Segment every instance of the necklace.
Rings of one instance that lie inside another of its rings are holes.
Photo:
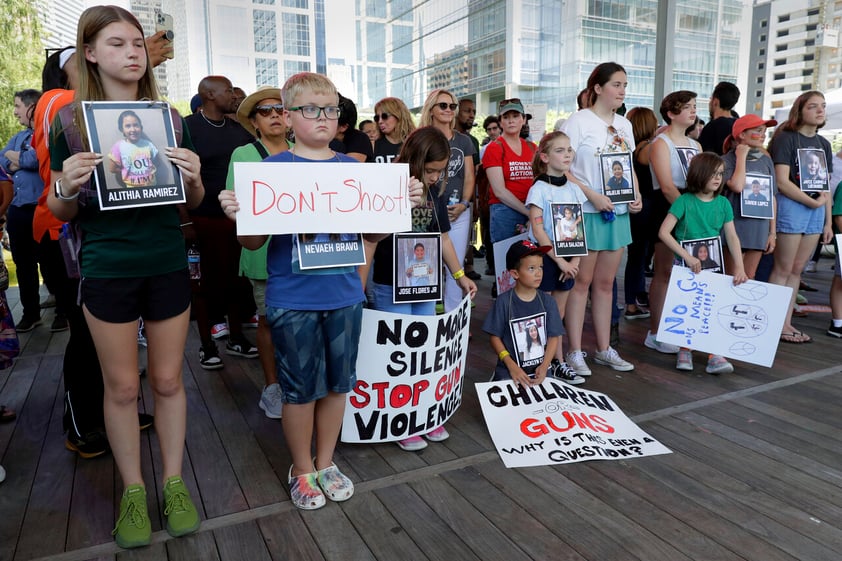
[[[200,114],[207,123],[212,126],[216,128],[223,128],[226,124],[226,120],[227,120],[224,116],[222,122],[219,124],[211,120],[205,116],[204,112],[200,110]]]

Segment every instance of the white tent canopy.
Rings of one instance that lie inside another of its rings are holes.
[[[829,130],[835,130],[842,129],[842,88],[825,92],[825,98],[827,106],[826,111],[826,117],[827,123],[822,131]],[[775,110],[775,119],[780,123],[788,118],[790,107]]]

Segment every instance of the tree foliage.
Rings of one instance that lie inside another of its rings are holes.
[[[43,30],[38,17],[38,6],[41,0],[3,0],[3,6],[0,10],[0,36],[2,43],[0,50],[0,143],[5,144],[11,136],[20,130],[20,126],[13,113],[14,92],[29,88],[40,89],[41,71],[45,58],[41,39]]]

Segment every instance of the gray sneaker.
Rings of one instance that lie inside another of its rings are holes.
[[[575,350],[567,353],[566,357],[566,363],[575,371],[577,375],[585,377],[590,376],[592,373],[585,360],[587,354],[581,350]]]
[[[281,419],[283,402],[282,403],[283,393],[278,383],[267,386],[263,389],[259,403],[259,407],[263,410],[266,416],[271,419]]]
[[[608,366],[617,371],[630,371],[634,370],[634,365],[631,363],[622,359],[615,349],[609,346],[605,351],[598,351],[595,353],[594,360],[597,364]]]
[[[679,347],[674,345],[657,341],[656,336],[649,331],[645,339],[644,344],[646,347],[665,354],[677,354],[679,351]]]

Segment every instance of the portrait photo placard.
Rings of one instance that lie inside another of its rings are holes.
[[[799,170],[799,181],[801,190],[805,192],[821,192],[830,190],[828,179],[828,169],[825,152],[817,148],[799,148],[797,151]]]
[[[772,177],[768,175],[754,174],[745,174],[745,185],[741,193],[741,216],[748,218],[755,218],[771,220],[774,216],[774,209],[771,192]]]
[[[554,254],[559,257],[567,257],[587,255],[584,222],[584,216],[582,205],[578,203],[551,203],[553,231],[553,240]]]
[[[686,178],[690,163],[695,156],[699,153],[698,149],[694,147],[676,147],[677,154],[681,167],[684,177]]]
[[[394,262],[393,303],[407,303],[433,301],[441,300],[443,292],[442,283],[442,260],[441,233],[405,233],[403,234],[394,234]]]
[[[600,154],[600,165],[604,194],[614,203],[628,203],[635,201],[634,186],[634,179],[632,163],[632,156],[630,152],[610,152]]]
[[[515,359],[526,374],[533,374],[538,366],[543,362],[547,340],[546,325],[546,313],[542,312],[529,317],[514,318],[510,320],[510,329],[515,348]]]
[[[333,267],[357,266],[365,263],[364,247],[361,234],[298,234],[297,239],[299,266],[301,270],[335,268]]]
[[[681,242],[682,247],[695,257],[701,261],[701,269],[718,273],[723,273],[723,261],[722,244],[719,236],[710,238],[691,240]],[[682,266],[688,266],[682,259]]]
[[[103,160],[97,167],[93,175],[100,206],[104,210],[181,203],[186,202],[184,185],[179,170],[166,156],[164,149],[177,146],[169,103],[155,101],[134,102],[83,102],[83,113],[91,150],[102,155]]]

